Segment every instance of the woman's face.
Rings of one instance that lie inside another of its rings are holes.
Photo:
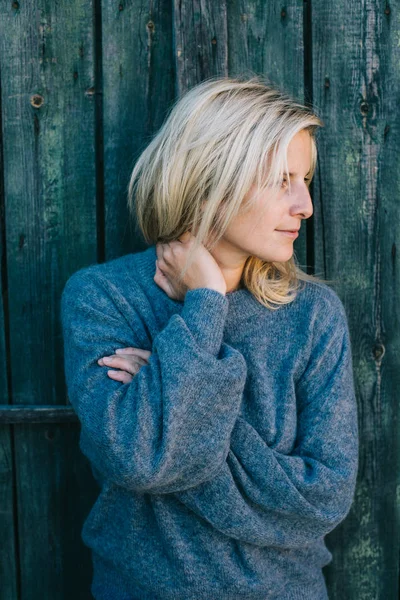
[[[291,230],[300,228],[302,220],[310,217],[313,213],[312,201],[308,188],[306,179],[311,166],[311,139],[309,133],[304,130],[296,134],[288,146],[287,159],[291,183],[290,195],[286,180],[277,195],[274,190],[275,198],[269,189],[261,193],[253,206],[235,218],[215,248],[219,258],[233,266],[232,261],[238,266],[251,255],[266,261],[284,262],[292,258],[294,239],[277,230]],[[243,201],[247,201],[255,192],[254,186]]]

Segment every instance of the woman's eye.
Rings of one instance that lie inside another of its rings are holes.
[[[287,180],[285,179],[284,178],[281,182],[281,187],[285,187],[287,184]],[[311,181],[311,178],[304,178],[304,181],[308,182]]]

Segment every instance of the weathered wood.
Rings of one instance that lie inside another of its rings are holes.
[[[344,302],[350,325],[357,396],[359,404],[360,462],[355,501],[347,519],[326,538],[334,554],[334,561],[325,569],[331,600],[354,599],[361,600],[399,598],[399,443],[398,398],[400,386],[399,358],[400,354],[400,275],[396,252],[399,236],[400,210],[398,130],[400,118],[398,107],[400,92],[397,57],[400,22],[398,10],[390,10],[390,4],[369,1],[349,4],[345,2],[313,4],[312,28],[314,100],[323,112],[325,124],[320,141],[320,172],[315,193],[315,253],[317,270],[336,280],[334,287]]]
[[[14,406],[8,405],[0,405],[0,424],[21,423],[52,423],[75,422],[80,422],[73,408],[65,406],[41,405],[36,406],[32,405],[18,405]]]
[[[16,497],[15,482],[15,463],[12,451],[13,445],[13,429],[9,426],[0,426],[0,556],[0,598],[6,600],[18,597],[18,560],[16,538],[17,532],[14,519],[14,505]],[[6,357],[9,340],[7,330],[8,298],[5,290],[6,274],[5,264],[3,258],[5,254],[4,193],[4,171],[2,131],[3,127],[2,92],[4,88],[0,79],[0,246],[2,259],[1,264],[0,291],[0,351],[2,357]],[[9,384],[7,378],[7,361],[3,359],[0,366],[0,402],[9,403]],[[2,7],[0,5],[0,57],[2,48],[1,23]]]
[[[16,405],[65,403],[65,389],[59,307],[60,296],[66,278],[78,268],[97,261],[96,212],[94,74],[92,4],[87,0],[34,1],[0,3],[0,20],[4,170],[5,221],[7,234],[3,265],[8,265],[2,277],[7,281],[8,309],[6,329],[9,343],[4,364],[9,366],[10,393],[1,400]],[[13,440],[16,490],[13,515],[8,501],[2,516],[17,526],[14,532],[18,547],[0,548],[20,562],[1,579],[7,599],[91,597],[82,593],[91,578],[90,554],[80,539],[81,526],[93,499],[94,486],[90,485],[88,466],[78,448],[78,428],[76,424],[52,425],[51,432],[48,424],[19,424],[13,426]]]
[[[184,2],[173,0],[173,11],[174,37],[175,43],[174,50],[176,74],[176,93],[178,98],[186,91],[204,79],[213,76],[228,76],[227,18],[226,0],[215,2],[207,0],[200,3],[195,0]]]
[[[161,125],[174,98],[174,78],[172,56],[171,8],[169,0],[158,0],[145,4],[138,0],[128,2],[102,2],[103,104],[104,155],[105,258],[108,260],[126,253],[138,251],[147,247],[134,221],[128,220],[127,189],[131,171],[138,156]]]

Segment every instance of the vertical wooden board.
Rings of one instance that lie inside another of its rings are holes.
[[[0,425],[0,541],[0,600],[6,600],[18,597],[18,588],[17,561],[15,539],[17,535],[14,521],[15,483],[15,472],[12,453],[13,433],[13,427],[9,425]],[[3,286],[7,276],[5,263],[2,259],[0,266],[0,350],[2,357],[7,357],[7,342],[8,338],[7,327],[7,296]],[[2,130],[1,85],[0,80],[0,246],[1,256],[5,257],[5,244],[4,233],[5,229],[4,214],[4,180]],[[7,365],[8,361],[3,359],[0,368],[0,404],[9,404],[9,388],[7,378]]]
[[[66,400],[59,307],[60,295],[67,277],[79,267],[96,262],[96,192],[94,130],[94,87],[92,5],[86,0],[64,0],[56,3],[42,0],[34,3],[1,3],[0,8],[0,61],[2,80],[2,102],[7,275],[9,310],[11,400],[17,404],[64,404]],[[20,567],[20,598],[71,598],[74,592],[81,598],[82,583],[90,580],[90,555],[79,538],[87,507],[81,493],[90,500],[94,491],[87,482],[88,466],[79,450],[76,430],[55,425],[50,436],[47,425],[15,425],[15,456],[17,491],[17,514]],[[62,574],[74,572],[74,579],[65,586]],[[66,481],[71,483],[66,493]]]
[[[199,2],[195,0],[189,0],[185,2],[173,0],[174,47],[176,70],[176,94],[178,98],[190,88],[207,78],[214,76],[226,76],[228,72],[227,25],[226,1],[214,2],[210,0]]]
[[[305,103],[304,60],[305,50],[303,38],[303,0],[291,0],[283,4],[275,0],[267,2],[260,0],[246,0],[239,2],[227,0],[228,18],[228,64],[229,76],[235,77],[243,75],[249,76],[258,75],[267,79],[300,102]],[[299,237],[294,241],[294,252],[302,269],[308,273],[307,256],[307,232],[312,226],[312,217],[303,222]],[[310,194],[313,195],[313,183]]]
[[[131,171],[138,156],[147,145],[164,120],[174,98],[174,68],[172,57],[171,0],[158,0],[145,3],[138,0],[116,2],[102,0],[102,49],[103,85],[105,234],[105,259],[109,260],[120,255],[144,249],[146,245],[141,234],[136,228],[136,222],[128,220],[127,191]]]
[[[15,502],[14,475],[15,470],[12,460],[12,426],[0,425],[0,432],[0,538],[1,542],[0,547],[0,600],[12,600],[18,597],[18,571],[15,538],[17,534],[14,521],[14,500]]]
[[[400,375],[398,367],[400,351],[399,316],[399,269],[396,251],[399,241],[400,208],[399,203],[398,101],[400,89],[397,57],[400,22],[398,12],[390,10],[390,4],[369,1],[352,3],[323,1],[312,4],[314,97],[321,109],[325,127],[322,132],[320,150],[320,176],[317,187],[315,213],[315,244],[316,266],[326,277],[336,280],[334,287],[345,304],[351,332],[356,389],[359,409],[360,457],[356,496],[349,515],[326,539],[334,560],[325,569],[330,598],[363,600],[397,598],[399,593],[399,514],[398,510],[399,452],[398,397]]]
[[[79,447],[80,426],[75,423],[53,424],[42,423],[30,426],[17,426],[21,429],[20,438],[24,435],[35,445],[34,452],[23,449],[25,454],[17,467],[24,472],[18,481],[21,526],[20,537],[21,569],[21,599],[57,598],[68,600],[72,598],[91,600],[90,587],[92,579],[92,567],[90,551],[85,547],[81,539],[82,526],[98,495],[99,491],[93,480],[93,476],[88,460],[80,454]],[[33,475],[28,477],[30,471]]]

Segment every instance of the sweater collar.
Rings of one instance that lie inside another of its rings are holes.
[[[247,318],[261,313],[261,311],[266,310],[266,307],[261,304],[247,288],[243,288],[235,291],[226,293],[226,297],[229,302],[229,307],[227,320],[234,319],[234,320]]]
[[[241,289],[226,293],[225,297],[229,303],[227,321],[245,319],[267,309],[259,302],[247,288],[239,288]],[[172,306],[179,308],[183,306],[183,301],[171,299],[154,281],[155,265],[155,261],[157,257],[156,246],[152,245],[143,251],[132,255],[136,260],[140,255],[143,259],[138,261],[137,267],[144,277],[151,278],[148,283],[152,287],[156,286],[157,289],[161,291]]]

